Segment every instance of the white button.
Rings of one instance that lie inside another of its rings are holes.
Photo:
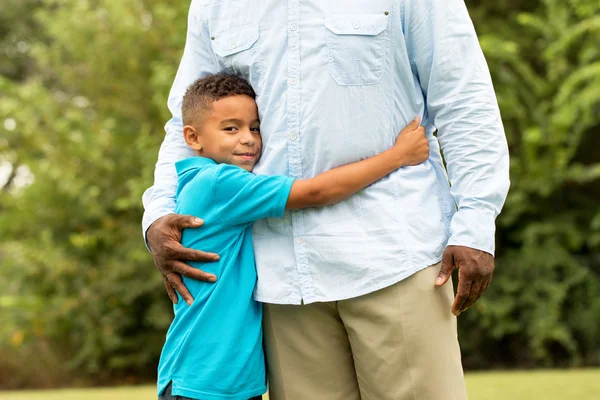
[[[291,135],[290,137],[292,141],[298,140],[297,139],[297,135],[295,134],[291,134]]]
[[[303,243],[303,239],[301,238],[297,238],[296,241],[298,244],[302,244]]]
[[[296,24],[292,24],[291,26],[291,30],[294,31],[296,31],[297,27],[297,26]]]
[[[297,82],[296,79],[290,79],[290,81],[289,81],[292,86],[296,85]]]
[[[234,49],[237,47],[237,43],[235,42],[234,41],[231,45],[231,48]]]
[[[360,27],[360,23],[356,21],[354,23],[353,21],[353,26],[355,29],[359,29]]]

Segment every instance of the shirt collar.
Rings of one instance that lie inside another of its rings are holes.
[[[178,176],[181,176],[191,170],[196,169],[200,169],[207,165],[216,164],[216,162],[209,158],[198,156],[188,158],[175,162],[175,166]]]

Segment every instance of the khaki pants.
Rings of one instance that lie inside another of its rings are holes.
[[[441,264],[436,264],[392,286],[357,298],[334,302],[299,305],[264,304],[264,331],[271,400],[467,400],[456,327],[456,319],[450,312],[453,296],[451,281],[439,289],[433,285]]]

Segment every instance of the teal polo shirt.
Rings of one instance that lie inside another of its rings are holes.
[[[174,318],[167,334],[158,369],[158,390],[159,396],[171,381],[173,395],[203,400],[246,399],[266,393],[266,377],[262,341],[262,306],[251,297],[257,280],[252,242],[252,225],[254,221],[268,217],[282,217],[294,179],[282,176],[257,176],[236,166],[220,164],[203,157],[193,157],[176,163],[178,186],[176,194],[176,213],[196,216],[204,219],[204,225],[196,229],[184,229],[182,236],[182,246],[220,254],[220,261],[211,263],[189,262],[192,266],[217,275],[217,283],[207,283],[183,277],[185,284],[195,299],[189,307],[181,297],[174,307]]]

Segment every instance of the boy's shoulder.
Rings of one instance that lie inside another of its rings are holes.
[[[176,196],[178,199],[182,193],[195,193],[194,188],[205,195],[209,193],[214,194],[217,192],[231,194],[230,192],[236,192],[257,176],[237,166],[228,164],[218,164],[213,159],[197,156],[175,162],[178,179],[178,185]],[[217,194],[217,198],[223,197]]]
[[[175,162],[175,166],[177,174],[178,182],[176,197],[180,196],[185,187],[187,192],[190,190],[190,186],[201,186],[205,189],[210,186],[215,182],[220,170],[221,166],[212,160],[204,157],[195,156]]]

